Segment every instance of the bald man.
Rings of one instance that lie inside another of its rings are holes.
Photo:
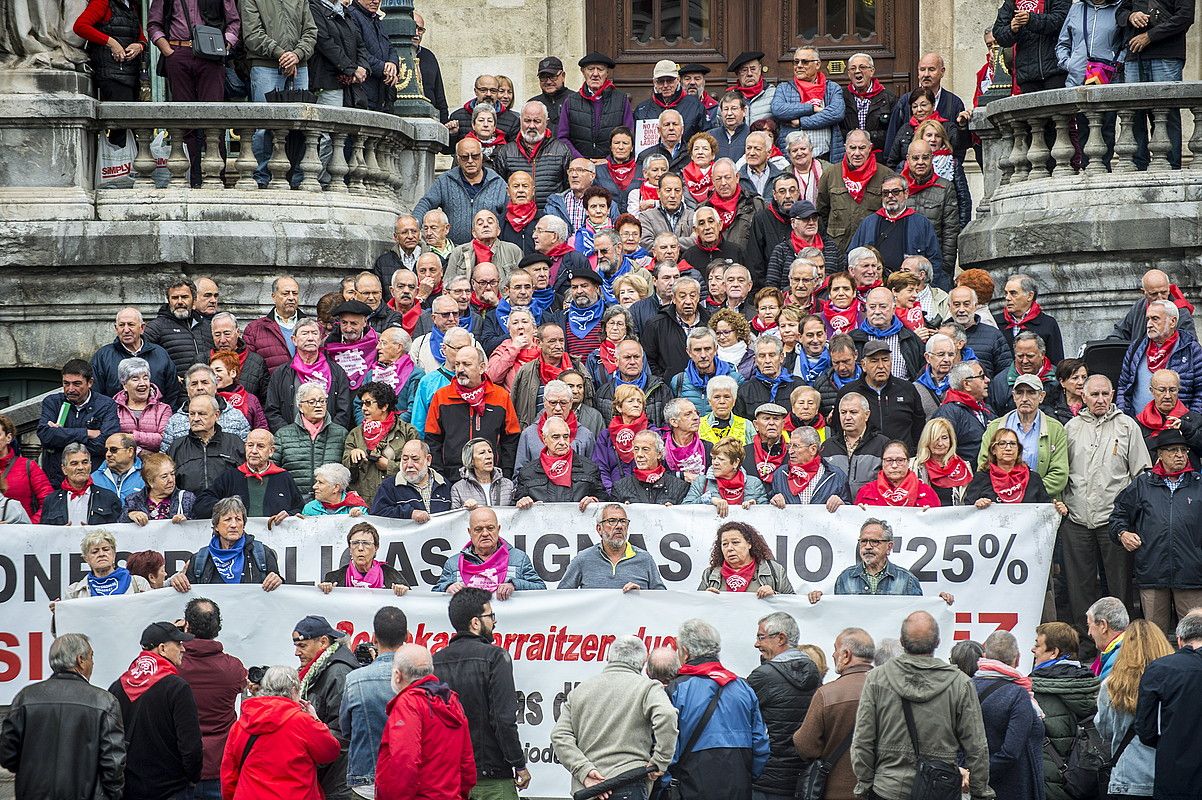
[[[504,212],[508,198],[506,183],[494,170],[484,168],[483,151],[479,141],[473,138],[464,138],[455,145],[456,166],[439,176],[413,209],[413,216],[421,220],[429,210],[440,209],[446,213],[451,227],[449,237],[452,242],[468,242],[471,238],[474,213],[485,208],[491,210],[500,217]]]
[[[1122,320],[1115,325],[1112,334],[1107,338],[1129,341],[1143,337],[1146,333],[1146,311],[1148,303],[1155,300],[1172,300],[1181,309],[1177,329],[1194,332],[1193,307],[1183,296],[1180,289],[1174,284],[1166,273],[1159,269],[1151,269],[1144,274],[1141,280],[1141,297],[1134,302]]]

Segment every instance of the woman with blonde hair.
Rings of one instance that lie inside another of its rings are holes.
[[[914,141],[924,141],[931,147],[933,167],[935,174],[953,184],[960,206],[959,214],[962,228],[971,220],[972,201],[962,163],[954,154],[955,144],[949,129],[942,122],[927,118],[914,129]]]
[[[973,478],[973,471],[967,461],[957,455],[957,441],[954,429],[950,422],[944,418],[936,417],[927,422],[920,436],[915,457],[911,461],[910,467],[918,476],[919,480],[931,485],[943,506],[962,505],[966,488]]]
[[[650,295],[650,284],[644,275],[634,272],[622,275],[615,279],[612,288],[617,304],[628,309],[639,300],[644,299]]]
[[[1110,798],[1152,798],[1156,750],[1141,743],[1134,733],[1134,723],[1141,679],[1146,668],[1153,660],[1173,653],[1174,649],[1159,626],[1145,620],[1133,620],[1124,634],[1123,642],[1109,675],[1103,682],[1099,691],[1095,724],[1103,740],[1109,742],[1113,764],[1108,791]]]

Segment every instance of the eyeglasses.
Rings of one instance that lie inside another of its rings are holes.
[[[376,547],[374,540],[354,540],[348,543],[350,548],[357,548]]]
[[[116,453],[125,450],[134,449],[129,447],[106,447],[105,450],[106,453]]]
[[[882,189],[882,196],[895,196],[905,194],[907,190],[903,188],[896,188],[892,189]]]
[[[481,619],[490,618],[495,624],[496,618],[496,612],[489,612],[491,613],[477,615],[477,618]]]
[[[629,527],[629,520],[625,518],[609,518],[600,520],[600,524],[607,527]]]
[[[765,640],[775,636],[782,636],[784,633],[777,632],[775,633],[757,633],[755,639],[757,642]]]
[[[967,380],[972,380],[983,379],[986,377],[984,373],[975,374],[968,376]]]
[[[483,156],[482,153],[464,153],[458,155],[459,160],[463,161],[466,160],[481,160]]]
[[[477,279],[473,282],[477,285],[483,287],[496,287],[500,285],[500,281],[496,279],[490,280]]]
[[[997,447],[1002,448],[1016,448],[1020,445],[1017,441],[1007,440],[1003,440],[1001,441],[997,441],[993,444]]]
[[[312,398],[300,401],[300,405],[317,406],[323,406],[327,405],[327,399],[318,397],[319,398]]]
[[[907,463],[909,459],[902,457],[897,457],[893,458],[883,458],[882,463],[896,464],[901,463]]]
[[[861,539],[857,542],[861,546],[869,546],[876,547],[892,541],[891,539]]]
[[[793,62],[795,64],[803,64],[801,65],[819,63],[821,59],[794,59]]]

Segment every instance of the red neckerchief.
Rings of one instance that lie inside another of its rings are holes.
[[[770,324],[762,320],[757,314],[750,322],[750,326],[755,333],[760,334],[772,329],[778,328],[778,324]]]
[[[891,222],[896,222],[915,213],[914,208],[906,207],[895,217],[890,217],[884,208],[877,209],[875,213],[884,219]]]
[[[368,503],[359,495],[353,491],[347,491],[341,499],[332,503],[327,503],[323,501],[319,501],[324,509],[331,512],[335,512],[343,508],[368,508]]]
[[[820,431],[826,427],[826,421],[824,416],[820,412],[814,420],[806,421],[801,419],[791,412],[785,421],[784,427],[785,431],[791,433],[798,428],[806,426],[813,427],[816,431]]]
[[[653,484],[659,481],[666,473],[666,468],[662,464],[651,470],[645,470],[641,469],[636,466],[633,471],[636,480],[648,484]]]
[[[761,74],[759,81],[751,87],[746,87],[739,85],[731,86],[730,90],[740,93],[749,103],[765,91],[764,80]]]
[[[474,139],[481,143],[482,147],[491,147],[500,146],[506,144],[506,138],[504,134],[501,130],[497,129],[493,138],[487,141],[480,138],[478,134],[473,130],[468,132],[464,137]]]
[[[605,91],[614,87],[613,81],[607,79],[598,89],[595,93],[590,93],[586,84],[582,85],[579,90],[579,94],[585,99],[590,102],[596,102],[601,99]]]
[[[599,349],[599,357],[602,364],[607,373],[612,375],[617,368],[616,355],[616,343],[606,339],[601,342]]]
[[[922,120],[918,120],[912,115],[909,119],[909,126],[916,129],[922,122],[929,121],[934,121],[946,126],[947,120],[940,115],[936,110],[932,110],[929,116]]]
[[[940,488],[951,488],[966,485],[972,481],[973,474],[969,465],[964,459],[953,453],[945,466],[933,457],[923,465],[926,470],[932,486]]]
[[[834,334],[848,333],[857,326],[859,313],[857,301],[853,301],[852,305],[846,309],[837,309],[827,300],[822,300],[821,305],[821,313],[825,322]]]
[[[807,241],[798,235],[795,231],[790,231],[790,241],[795,253],[800,253],[803,248],[810,247],[815,247],[819,249],[824,249],[824,244],[821,235],[816,233],[813,239]]]
[[[945,393],[943,399],[942,404],[958,403],[978,413],[985,413],[986,409],[983,401],[977,399],[970,394],[961,390],[949,389]]]
[[[905,327],[911,330],[916,330],[925,326],[925,316],[920,305],[917,303],[909,309],[903,309],[900,307],[895,307],[895,316],[900,319]]]
[[[854,96],[863,99],[870,99],[885,89],[878,79],[873,78],[872,82],[868,88],[863,92],[859,91],[851,83],[847,87],[848,91]]]
[[[630,463],[633,459],[633,441],[637,433],[647,429],[648,423],[645,412],[632,423],[624,423],[621,414],[615,414],[608,427],[611,444],[622,463]]]
[[[912,507],[916,505],[919,493],[920,483],[916,474],[913,470],[909,470],[901,483],[896,485],[885,476],[883,472],[879,472],[874,484],[877,493],[887,506],[896,507]]]
[[[745,478],[745,473],[740,469],[732,478],[716,478],[719,496],[729,503],[741,504],[744,500]]]
[[[797,89],[802,103],[810,103],[814,100],[824,100],[825,98],[827,80],[825,74],[819,71],[814,82],[806,82],[796,78],[793,79],[793,84]]]
[[[473,290],[469,297],[469,306],[476,309],[479,314],[483,317],[487,312],[496,308],[496,304],[487,302],[478,297],[477,293]]]
[[[776,202],[774,200],[768,203],[768,207],[773,217],[780,223],[786,225],[790,224],[788,218],[779,211],[778,211]]]
[[[719,105],[719,101],[715,98],[707,93],[703,92],[700,96],[699,99],[703,107],[706,111]]]
[[[577,434],[579,423],[576,413],[572,410],[566,419],[561,418],[568,425],[571,440],[575,440]],[[541,442],[543,429],[548,419],[546,412],[544,410],[537,421],[537,434]]]
[[[855,203],[860,204],[864,199],[866,187],[876,173],[878,165],[876,160],[875,153],[870,152],[864,164],[858,169],[853,169],[848,162],[846,154],[842,162],[843,181],[847,190]]]
[[[515,367],[519,369],[526,364],[533,361],[541,356],[541,349],[535,344],[517,351],[515,358]]]
[[[550,259],[558,259],[570,252],[573,252],[574,248],[566,242],[562,242],[552,247],[546,254]]]
[[[564,457],[553,457],[545,447],[539,455],[540,462],[549,481],[553,484],[565,488],[570,487],[573,455],[571,447]]]
[[[817,455],[812,459],[800,465],[790,464],[788,468],[787,481],[790,492],[794,495],[799,495],[805,490],[816,475],[821,465],[821,457]]]
[[[511,201],[507,203],[505,214],[506,219],[514,231],[521,232],[531,222],[533,221],[537,212],[537,204],[533,199],[525,203],[516,204]]]
[[[143,651],[134,660],[126,671],[120,676],[119,681],[131,703],[136,701],[159,681],[170,675],[178,675],[178,669],[171,661],[153,651]]]
[[[398,312],[401,316],[401,326],[407,333],[412,334],[423,311],[420,303],[414,300],[413,304],[408,310],[401,312],[396,308],[394,300],[389,300],[387,304],[389,308]]]
[[[709,199],[708,203],[718,214],[723,232],[733,223],[741,196],[741,185],[736,185],[736,191],[729,199],[723,199],[715,191]]]
[[[707,245],[698,240],[695,243],[696,247],[700,250],[707,253],[716,253],[721,249],[722,243],[721,236],[711,245]]]
[[[997,495],[999,502],[1006,503],[1020,503],[1024,499],[1030,476],[1030,470],[1025,463],[1020,462],[1008,472],[1003,471],[996,464],[990,464],[988,468],[992,487]]]
[[[491,246],[486,245],[478,240],[473,238],[471,243],[475,258],[475,263],[478,264],[487,262],[492,264],[493,258],[493,250]]]
[[[1154,432],[1160,432],[1168,428],[1168,421],[1169,417],[1180,419],[1190,412],[1188,408],[1178,399],[1175,406],[1167,415],[1161,413],[1156,407],[1154,402],[1150,402],[1136,415],[1136,420],[1144,427]]]
[[[77,499],[83,496],[94,485],[91,477],[89,476],[84,486],[78,490],[73,487],[68,480],[64,479],[60,487],[68,492],[69,499]]]
[[[260,472],[256,472],[252,471],[248,464],[244,463],[237,468],[240,473],[247,478],[253,478],[261,482],[267,477],[286,472],[286,470],[280,466],[269,462],[265,468]]]
[[[1178,331],[1174,332],[1164,343],[1159,345],[1150,339],[1146,353],[1146,361],[1149,372],[1153,373],[1165,367],[1178,340]]]
[[[395,411],[390,411],[382,421],[364,420],[362,427],[362,431],[368,452],[374,450],[384,439],[393,428],[396,421],[396,415]]]
[[[608,157],[606,163],[610,175],[618,189],[624,193],[628,191],[629,187],[633,181],[637,166],[637,162],[633,158],[626,162],[621,164],[613,161],[612,157]]]
[[[552,380],[557,379],[562,372],[573,367],[572,363],[569,355],[565,352],[560,363],[556,365],[551,365],[541,358],[541,350],[538,370],[540,375],[540,383],[544,385]]]
[[[639,197],[640,201],[659,201],[659,188],[645,181],[639,186]]]
[[[1178,471],[1172,472],[1168,472],[1160,461],[1158,461],[1152,468],[1152,473],[1160,477],[1175,480],[1187,473],[1194,471],[1192,464],[1187,461],[1185,467]]]
[[[675,108],[683,98],[685,95],[683,88],[679,89],[676,97],[674,100],[668,101],[663,100],[657,92],[653,93],[651,97],[652,101],[661,108],[668,109]]]
[[[923,191],[936,185],[939,177],[937,173],[932,169],[931,173],[926,181],[922,183],[918,183],[911,175],[908,164],[903,166],[900,174],[907,180],[908,188],[908,195],[913,196]]]
[[[472,389],[465,389],[458,379],[453,380],[454,393],[469,407],[471,416],[481,416],[485,413],[486,403],[485,397],[488,381],[486,377],[480,385]]]
[[[1191,316],[1194,312],[1194,306],[1188,302],[1179,288],[1174,284],[1170,284],[1169,291],[1170,298],[1178,308],[1187,311]]]
[[[720,569],[722,580],[728,592],[745,592],[754,578],[757,563],[753,560],[741,568],[735,569],[723,562]]]
[[[1041,308],[1036,300],[1022,318],[1016,321],[1009,310],[1004,310],[1003,315],[1007,329],[1025,330],[1027,324],[1041,313]]]
[[[709,199],[713,192],[712,175],[712,165],[704,170],[696,165],[692,160],[681,170],[681,175],[684,181],[686,189],[693,198],[700,203]]]
[[[218,390],[217,395],[227,401],[227,403],[245,415],[248,401],[248,394],[245,388],[240,385],[235,383],[229,390]]]
[[[536,157],[543,144],[551,137],[551,133],[548,129],[542,138],[534,145],[532,149],[527,149],[528,145],[523,137],[519,135],[515,141],[517,147],[520,153],[525,159],[533,164]]]
[[[756,433],[752,443],[756,469],[761,481],[770,482],[775,471],[784,463],[787,456],[787,451],[783,444],[783,440],[778,442],[779,454],[775,455],[770,455],[763,446],[760,435]]]

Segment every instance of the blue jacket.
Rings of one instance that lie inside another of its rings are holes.
[[[473,217],[479,210],[488,209],[502,217],[508,199],[506,182],[494,171],[486,167],[480,192],[473,199],[467,189],[467,185],[459,167],[454,167],[436,179],[427,192],[414,207],[413,214],[419,221],[429,209],[440,208],[447,214],[451,227],[449,237],[451,241],[461,243],[470,241]]]
[[[682,504],[708,504],[718,492],[718,484],[711,467],[704,475],[700,475],[693,482]],[[768,499],[763,483],[753,474],[748,473],[744,470],[740,470],[743,474],[745,482],[744,487],[744,501],[753,501],[757,504],[765,504]]]
[[[1119,61],[1124,49],[1124,27],[1117,24],[1117,14],[1121,0],[1110,0],[1103,5],[1096,5],[1086,0],[1079,3],[1073,3],[1061,28],[1055,50],[1058,66],[1067,73],[1066,88],[1083,85],[1087,59],[1115,62]],[[1084,35],[1087,31],[1090,42],[1085,42]]]
[[[888,560],[877,588],[876,595],[908,596],[923,596],[922,588],[918,580],[912,573]],[[865,570],[862,563],[858,563],[842,571],[835,581],[834,593],[838,595],[851,594],[867,595],[875,593],[870,592],[865,576]]]
[[[394,658],[394,652],[382,653],[369,665],[353,670],[346,675],[339,717],[341,734],[350,740],[347,761],[346,783],[350,787],[366,786],[374,784],[378,749],[388,715],[387,706],[395,695],[391,685],[391,676]]]
[[[670,378],[669,387],[673,397],[687,399],[693,403],[699,414],[703,416],[709,414],[712,410],[704,388],[688,382],[686,372],[681,372]],[[746,378],[735,368],[728,376],[732,378],[741,386]]]
[[[845,503],[851,503],[851,497],[847,476],[842,470],[825,459],[822,460],[823,473],[810,501],[810,504],[825,504],[832,496],[839,496]],[[769,496],[780,494],[784,497],[786,504],[800,504],[798,497],[792,493],[788,485],[788,463],[774,473]]]
[[[62,427],[50,427],[49,422],[58,422],[60,410],[66,401],[64,393],[56,392],[44,398],[41,403],[37,436],[43,447],[41,465],[52,486],[59,486],[64,478],[61,466],[62,451],[69,443],[80,443],[85,445],[91,455],[93,469],[98,468],[103,461],[105,442],[110,435],[121,432],[115,401],[93,389],[86,403],[80,408],[71,407]],[[88,439],[88,429],[99,430],[100,435],[93,439]]]
[[[1177,342],[1164,368],[1175,370],[1180,377],[1179,401],[1195,413],[1202,413],[1202,346],[1191,331],[1179,331]],[[1137,404],[1136,397],[1139,388],[1148,393],[1150,375],[1144,374],[1141,379],[1141,372],[1147,373],[1146,354],[1149,340],[1146,335],[1131,343],[1124,357],[1118,383],[1116,402],[1124,413],[1133,416],[1139,413],[1147,403]]]
[[[426,508],[419,490],[405,480],[403,473],[398,473],[394,479],[384,481],[380,486],[373,500],[369,514],[376,516],[382,516],[397,519],[411,519],[413,511],[424,510],[432,514],[451,510],[450,495],[450,486],[436,470],[430,469],[429,473],[434,485],[431,495],[430,508]]]
[[[1043,800],[1045,796],[1042,749],[1045,734],[1043,722],[1036,713],[1029,694],[1023,687],[1004,679],[989,677],[975,677],[973,681],[979,696],[996,681],[1001,680],[1008,685],[993,689],[990,695],[983,700],[981,710],[989,752],[989,784],[998,798],[1023,798],[1027,800]]]
[[[136,458],[132,466],[132,471],[121,480],[117,477],[106,463],[92,473],[91,477],[95,485],[113,492],[118,495],[123,504],[128,497],[141,489],[145,488],[145,484],[141,474],[142,463],[140,458]]]
[[[597,464],[601,476],[603,487],[607,493],[612,493],[615,485],[623,479],[633,474],[634,461],[623,462],[617,454],[610,437],[609,429],[605,428],[598,436],[590,458]]]
[[[830,150],[822,159],[836,164],[843,159],[844,145],[841,127],[845,111],[843,93],[839,84],[834,79],[827,79],[823,111],[815,113],[810,103],[802,103],[799,91],[792,80],[778,82],[771,106],[772,116],[779,122],[778,147],[786,152],[786,136],[795,131],[807,132],[819,129],[829,129],[831,136]],[[795,128],[789,123],[794,120],[799,120],[799,127]]]
[[[527,554],[501,539],[499,546],[507,549],[509,553],[505,582],[511,583],[518,591],[533,590],[545,590],[547,587],[544,580],[537,572]],[[449,586],[461,580],[459,565],[461,555],[477,564],[482,562],[472,550],[470,541],[464,548],[448,557],[444,565],[442,573],[437,584],[433,587],[432,591],[445,592]]]
[[[348,15],[352,23],[358,29],[361,46],[358,51],[360,58],[366,59],[368,78],[364,85],[366,92],[370,110],[387,111],[391,109],[396,90],[392,87],[386,87],[383,83],[385,63],[398,63],[398,55],[384,31],[380,17],[367,11],[359,4],[352,2]]]
[[[1152,796],[1155,773],[1156,750],[1143,744],[1137,736],[1130,741],[1111,771],[1109,791],[1112,795]],[[1095,725],[1103,740],[1109,742],[1112,754],[1117,750],[1128,730],[1135,724],[1135,713],[1120,711],[1114,707],[1109,697],[1106,685],[1102,684],[1098,693]]]
[[[935,274],[939,274],[943,265],[943,259],[938,237],[931,222],[923,214],[914,213],[907,215],[905,247],[905,256],[920,255],[925,256],[931,261]],[[879,213],[873,213],[861,222],[848,247],[848,252],[857,247],[868,245],[876,246],[879,224],[883,218]]]
[[[724,127],[720,125],[707,131],[711,135],[719,142],[719,148],[716,158],[728,158],[737,161],[744,156],[746,139],[750,129],[745,121],[732,133],[728,133]]]

